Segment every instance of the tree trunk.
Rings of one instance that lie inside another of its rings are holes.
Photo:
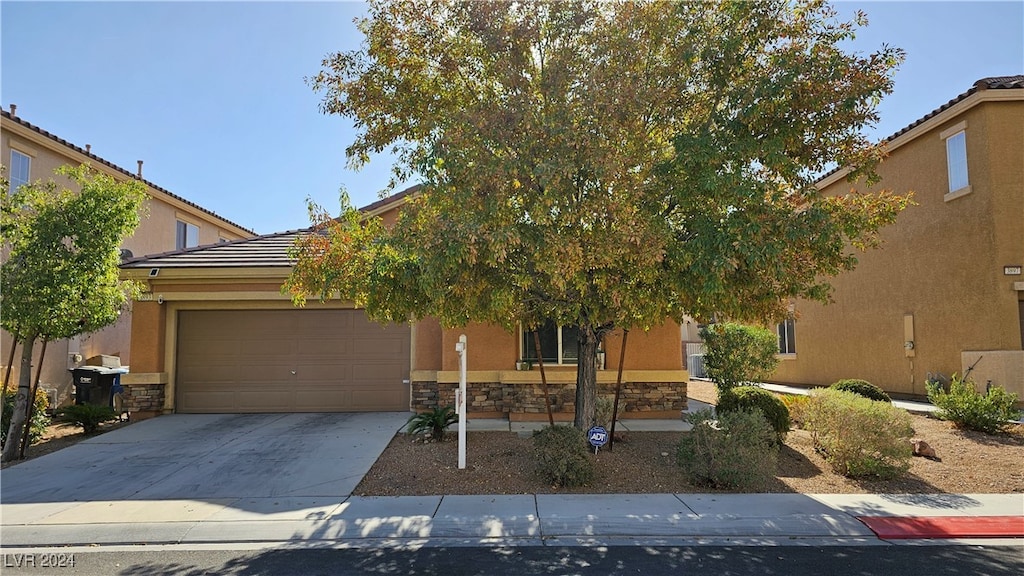
[[[48,340],[44,338],[43,342],[35,378],[29,394],[29,400],[26,404],[26,419],[20,444],[18,459],[24,459],[26,450],[29,444],[29,440],[31,435],[31,429],[35,408],[35,400],[37,393],[44,363]]]
[[[12,345],[5,371],[3,386],[3,394],[6,395],[10,378],[13,363],[18,342],[17,338],[12,334]]]
[[[32,358],[35,336],[28,336],[23,340],[19,379],[19,383],[10,425],[0,460],[7,462],[13,460],[18,454],[21,436],[26,420],[26,409],[31,388]]]
[[[574,426],[583,431],[588,430],[595,422],[597,391],[597,352],[600,341],[595,328],[591,323],[579,325],[579,338],[576,399]]]

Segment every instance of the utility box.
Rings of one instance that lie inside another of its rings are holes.
[[[121,366],[120,357],[107,355],[96,355],[87,359],[85,363],[88,366],[97,366],[105,368],[120,368]]]

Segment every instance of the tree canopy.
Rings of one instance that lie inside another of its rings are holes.
[[[344,207],[340,219],[314,212],[321,234],[305,236],[296,247],[297,267],[286,285],[300,303],[307,294],[340,295],[363,305],[374,319],[400,321],[432,315],[449,327],[476,321],[535,326],[546,320],[581,328],[576,426],[592,420],[595,376],[590,363],[602,335],[615,327],[644,328],[686,315],[761,320],[784,315],[788,298],[829,299],[828,278],[855,265],[853,248],[874,246],[879,228],[893,221],[908,199],[885,192],[824,197],[814,186],[816,177],[833,166],[851,167],[851,178],[873,177],[873,167],[885,150],[867,140],[862,130],[877,120],[876,105],[892,88],[892,74],[903,52],[886,46],[869,55],[846,53],[841,47],[867,19],[861,14],[846,23],[823,1],[772,2],[370,2],[369,16],[357,23],[367,39],[359,50],[328,55],[311,85],[323,94],[322,111],[353,119],[359,133],[346,151],[351,166],[362,166],[374,152],[396,151],[395,182],[418,176],[424,184],[391,228]]]
[[[4,232],[4,261],[0,268],[0,305],[3,311],[0,323],[23,346],[18,393],[8,438],[19,438],[24,419],[25,403],[29,395],[33,344],[38,339],[49,341],[95,331],[115,322],[137,286],[132,282],[119,280],[120,247],[124,238],[135,230],[146,194],[144,186],[136,181],[118,182],[83,165],[58,169],[57,174],[69,178],[79,190],[71,190],[52,181],[25,184],[10,192],[6,178],[2,184],[0,223]],[[3,459],[10,460],[17,441],[4,446]]]

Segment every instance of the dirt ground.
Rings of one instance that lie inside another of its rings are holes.
[[[25,459],[0,464],[0,468],[6,468],[62,449],[73,445],[87,438],[82,432],[81,427],[61,422],[54,422],[48,428],[42,439],[26,449]],[[99,435],[106,432],[128,425],[128,421],[114,421],[100,425]]]
[[[708,488],[688,483],[675,461],[676,444],[683,433],[631,432],[610,451],[604,448],[596,457],[597,478],[589,485],[575,490],[553,487],[536,473],[529,438],[506,432],[470,432],[467,439],[467,470],[457,469],[457,444],[452,433],[445,443],[424,443],[402,434],[396,436],[354,492],[359,495],[508,494],[551,493],[618,493],[709,492]],[[913,457],[910,472],[896,480],[852,480],[836,474],[812,446],[809,433],[799,429],[791,431],[780,453],[776,477],[766,488],[765,492],[819,493],[1024,493],[1024,427],[1016,426],[1009,434],[991,435],[953,429],[947,422],[912,414],[915,437],[925,439],[936,451],[941,461]],[[713,403],[716,393],[712,383],[692,382],[688,391],[689,397]]]

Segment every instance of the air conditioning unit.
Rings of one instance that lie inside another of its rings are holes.
[[[47,412],[52,413],[57,409],[59,396],[58,395],[58,390],[53,388],[45,387],[42,389],[45,393],[48,401],[47,406]]]

